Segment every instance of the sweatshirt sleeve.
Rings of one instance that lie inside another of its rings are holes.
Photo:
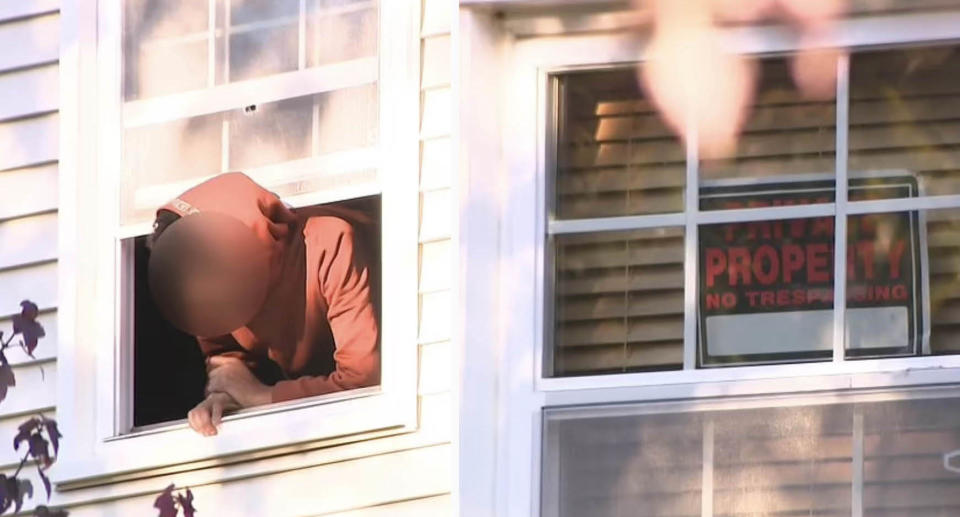
[[[379,329],[371,295],[371,273],[366,254],[356,241],[352,227],[340,218],[325,218],[317,279],[320,292],[327,306],[327,317],[335,343],[335,370],[327,376],[304,376],[297,379],[280,381],[273,386],[272,401],[276,402],[375,385],[380,381]]]

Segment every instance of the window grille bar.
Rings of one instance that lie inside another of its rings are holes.
[[[849,56],[841,56],[837,63],[836,134],[836,180],[835,197],[836,213],[835,217],[834,290],[833,333],[833,362],[843,361],[845,344],[846,284],[847,224],[848,180],[849,86]]]
[[[684,294],[683,366],[684,371],[696,369],[697,343],[698,274],[697,266],[699,198],[698,194],[699,174],[698,130],[693,110],[689,110],[686,125],[686,158],[685,219]]]
[[[701,517],[713,517],[714,495],[714,443],[715,435],[714,430],[715,424],[711,417],[706,417],[703,422],[702,441],[703,445],[702,450],[702,472],[701,495]]]
[[[856,408],[853,415],[852,458],[852,476],[851,499],[851,517],[863,517],[864,466],[864,418],[862,409]]]

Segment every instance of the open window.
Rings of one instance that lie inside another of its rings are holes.
[[[416,427],[417,221],[417,150],[419,39],[419,5],[415,2],[382,2],[367,0],[299,0],[275,2],[236,0],[154,2],[117,0],[98,4],[97,116],[84,126],[96,138],[97,165],[80,171],[77,184],[98,186],[95,195],[77,202],[78,220],[85,220],[90,234],[77,254],[98,271],[91,285],[77,288],[77,299],[95,300],[98,308],[87,333],[77,333],[76,362],[65,361],[64,368],[73,373],[75,395],[93,397],[98,418],[75,414],[72,425],[85,430],[91,441],[64,462],[60,478],[68,482],[186,464],[226,456],[241,460],[248,453],[309,443],[313,446],[411,430]],[[186,427],[185,412],[202,397],[206,373],[196,340],[167,324],[154,307],[146,281],[147,245],[157,209],[192,187],[220,173],[241,171],[296,212],[323,205],[360,213],[371,222],[355,235],[369,251],[372,296],[379,325],[379,385],[251,407],[227,416],[218,437],[206,440]]]

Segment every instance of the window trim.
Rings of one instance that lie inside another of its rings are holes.
[[[121,1],[66,0],[64,7],[65,36],[61,49],[68,58],[61,82],[67,121],[62,129],[66,146],[62,170],[69,181],[62,183],[61,233],[64,259],[60,265],[61,304],[64,312],[58,387],[58,414],[62,427],[71,430],[73,446],[65,448],[53,476],[60,488],[88,486],[129,478],[218,464],[228,455],[231,463],[264,455],[265,451],[299,450],[416,430],[417,424],[417,281],[419,196],[418,191],[419,51],[420,2],[379,2],[379,142],[376,151],[360,150],[361,161],[376,160],[383,217],[382,246],[391,259],[383,262],[382,284],[384,304],[381,319],[381,386],[352,393],[317,397],[248,410],[228,417],[219,437],[205,440],[182,423],[119,436],[125,416],[120,411],[130,405],[132,369],[118,367],[124,360],[119,337],[123,327],[119,312],[122,238],[146,233],[144,226],[116,230],[122,157],[117,144],[122,134]],[[329,201],[330,192],[308,192],[285,200],[299,206]],[[365,195],[368,190],[345,188],[336,194]],[[73,235],[79,227],[85,230],[81,239]],[[246,85],[235,83],[228,85],[234,91]],[[327,73],[339,65],[322,67]],[[340,82],[356,82],[356,76]]]
[[[481,65],[464,67],[460,81],[464,94],[480,91],[501,96],[496,113],[478,113],[461,100],[460,144],[462,232],[472,240],[462,243],[460,301],[474,308],[463,307],[460,331],[464,357],[472,359],[461,382],[460,404],[464,407],[497,408],[494,412],[461,411],[461,431],[478,427],[496,433],[495,444],[468,433],[460,436],[474,448],[460,451],[462,515],[471,516],[495,512],[510,517],[540,516],[542,435],[541,412],[544,407],[684,399],[877,389],[886,390],[921,385],[957,383],[959,360],[945,356],[913,358],[909,364],[897,359],[855,361],[849,371],[839,371],[831,363],[745,367],[741,379],[711,378],[717,370],[703,370],[707,375],[680,383],[694,371],[681,372],[675,379],[657,378],[670,372],[542,380],[543,247],[537,244],[547,232],[543,181],[547,158],[548,84],[545,71],[611,66],[638,61],[637,38],[629,34],[604,31],[634,26],[626,18],[622,25],[596,16],[586,21],[595,31],[581,24],[555,34],[556,20],[529,16],[516,25],[511,18],[496,20],[480,9],[462,10],[459,29],[462,48],[472,50],[469,62]],[[875,16],[843,20],[838,41],[824,43],[853,48],[960,39],[960,11],[924,14]],[[778,27],[744,27],[725,30],[732,47],[758,54],[789,51],[795,39]],[[503,200],[499,202],[498,226],[484,224],[491,193],[478,176],[496,169]],[[960,198],[930,197],[908,207],[912,209],[954,205]],[[499,386],[496,390],[473,390],[467,381],[484,372]],[[481,158],[471,149],[486,149],[492,127],[499,136],[500,152]],[[468,271],[500,271],[496,288],[467,275]],[[863,202],[855,212],[888,210],[905,206],[900,203]],[[489,341],[473,339],[472,335],[489,336],[497,337],[498,349],[486,351]],[[511,34],[511,26],[545,29],[539,33]],[[497,328],[488,332],[489,316],[477,308],[487,307],[496,317]],[[696,189],[687,189],[687,206],[697,206]],[[696,298],[687,289],[685,303],[694,305]],[[495,254],[480,248],[485,245],[497,247]],[[753,218],[757,214],[744,211],[742,218]],[[497,455],[493,466],[487,454]],[[696,330],[687,323],[686,333]],[[466,49],[460,56],[467,63]]]

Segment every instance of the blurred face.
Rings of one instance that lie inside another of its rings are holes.
[[[269,287],[270,260],[269,247],[257,240],[252,231],[235,218],[223,214],[202,212],[183,217],[172,224],[163,232],[154,244],[149,263],[149,286],[158,308],[172,324],[185,332],[198,337],[214,337],[227,334],[247,324],[262,307]]]

